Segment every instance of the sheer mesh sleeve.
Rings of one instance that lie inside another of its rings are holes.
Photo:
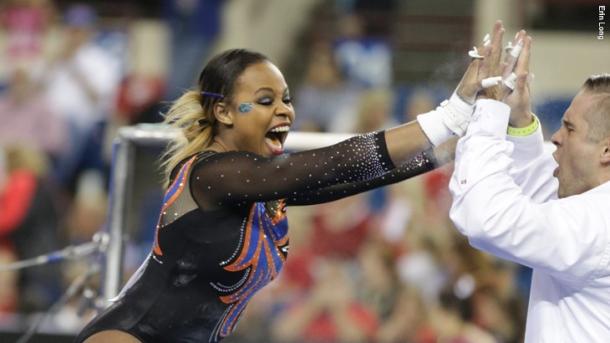
[[[420,175],[436,168],[437,164],[433,157],[434,155],[432,149],[418,154],[408,161],[400,166],[382,175],[371,180],[339,184],[316,190],[303,192],[298,195],[287,198],[287,205],[313,205],[333,201],[383,186],[399,182],[412,177]]]
[[[258,201],[267,201],[295,197],[300,194],[329,187],[334,185],[372,180],[381,176],[394,168],[386,147],[384,131],[356,136],[332,146],[268,158],[245,152],[237,152],[217,153],[199,160],[193,167],[190,179],[193,195],[199,203],[204,202],[219,206],[230,204]]]

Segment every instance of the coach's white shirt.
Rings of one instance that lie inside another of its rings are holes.
[[[471,245],[495,255],[530,267],[534,269],[527,319],[525,342],[610,342],[610,181],[585,193],[557,200],[557,180],[551,175],[556,165],[549,152],[544,149],[541,131],[526,137],[506,137],[510,107],[494,100],[479,100],[467,134],[460,140],[456,149],[455,170],[450,182],[453,203],[450,216],[460,231],[469,238]]]

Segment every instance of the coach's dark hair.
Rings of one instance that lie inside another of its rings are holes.
[[[583,88],[591,92],[598,93],[610,93],[610,73],[605,73],[603,74],[593,75],[588,78],[584,83]]]
[[[588,138],[596,142],[600,141],[603,139],[610,137],[610,73],[603,73],[605,74],[591,75],[584,83],[582,89],[586,92],[597,95],[596,96],[593,103],[585,116],[589,127]]]
[[[171,172],[180,161],[210,146],[217,129],[217,123],[213,111],[215,104],[219,102],[231,103],[237,79],[249,65],[269,60],[262,54],[243,49],[234,49],[225,51],[215,56],[208,62],[199,75],[197,89],[188,90],[174,102],[165,116],[164,123],[181,130],[184,135],[170,143],[163,157],[163,164],[166,182]]]

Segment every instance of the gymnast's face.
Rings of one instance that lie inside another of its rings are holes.
[[[591,138],[589,134],[590,127],[585,117],[594,102],[594,95],[582,90],[574,98],[564,114],[561,128],[550,137],[557,150],[552,154],[558,165],[553,175],[558,178],[559,184],[558,194],[560,198],[583,193],[597,186],[597,177],[600,166],[600,157],[604,147]]]
[[[278,68],[269,61],[265,61],[248,66],[236,81],[232,102],[226,108],[228,118],[231,122],[231,128],[229,138],[236,149],[242,151],[247,151],[268,157],[282,154],[284,150],[284,145],[289,129],[294,121],[295,115],[287,85],[282,74]]]

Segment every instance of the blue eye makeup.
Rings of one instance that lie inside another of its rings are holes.
[[[253,104],[251,103],[241,103],[238,107],[238,111],[241,113],[245,113],[250,112],[253,108]]]

